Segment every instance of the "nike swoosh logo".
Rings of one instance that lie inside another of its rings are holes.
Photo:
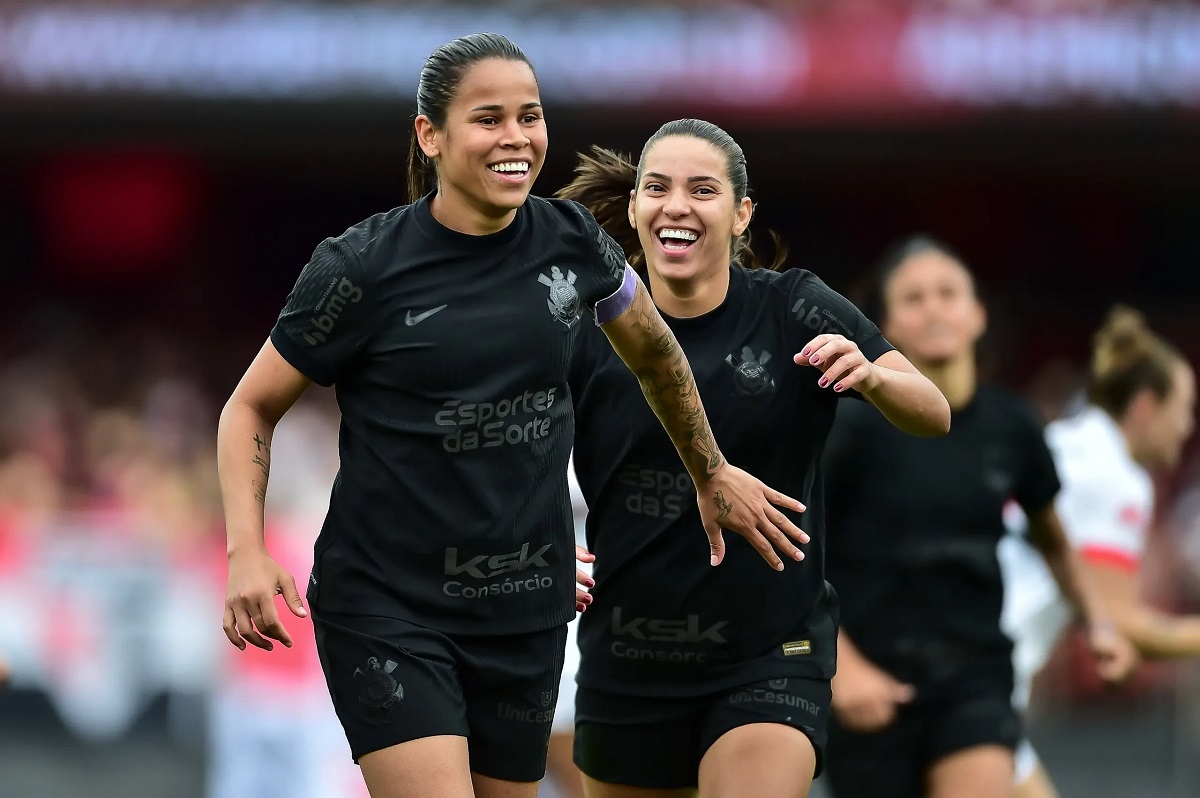
[[[414,326],[424,320],[449,306],[443,303],[443,305],[421,313],[414,316],[410,309],[406,314],[405,322],[407,326]]]

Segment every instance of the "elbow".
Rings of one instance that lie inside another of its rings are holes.
[[[912,434],[924,437],[943,437],[951,430],[951,412],[948,404],[943,396],[939,392],[937,396],[938,400],[930,410],[922,416],[920,428],[912,431]]]

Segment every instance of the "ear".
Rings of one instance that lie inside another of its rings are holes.
[[[732,232],[735,237],[743,234],[747,228],[752,218],[754,210],[754,205],[752,201],[749,197],[743,197],[735,210],[735,218]]]
[[[414,122],[418,143],[426,157],[432,159],[440,156],[440,134],[428,116],[421,114],[416,117]]]
[[[629,201],[627,211],[628,220],[632,228],[636,230],[637,229],[635,212],[635,203],[636,191],[631,189],[629,196]]]
[[[1148,388],[1142,388],[1131,398],[1124,415],[1126,419],[1131,420],[1138,425],[1145,424],[1154,418],[1161,408],[1162,403],[1152,390]]]

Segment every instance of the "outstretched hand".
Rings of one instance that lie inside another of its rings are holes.
[[[811,538],[778,510],[778,506],[801,513],[806,508],[802,503],[771,488],[750,474],[726,463],[706,482],[697,485],[697,500],[705,531],[710,541],[711,565],[719,565],[724,558],[725,548],[721,529],[727,529],[744,537],[776,571],[785,567],[778,551],[792,561],[801,561],[805,555],[791,542],[808,543]]]
[[[241,650],[245,650],[247,643],[268,651],[273,650],[273,645],[268,638],[273,638],[290,648],[293,643],[276,610],[275,595],[283,595],[287,606],[295,616],[303,618],[308,614],[304,607],[294,578],[269,556],[264,548],[232,554],[229,559],[229,574],[223,626],[226,635],[232,644]]]

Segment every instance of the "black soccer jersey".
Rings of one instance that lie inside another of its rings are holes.
[[[757,680],[793,676],[831,677],[836,645],[836,600],[823,575],[823,521],[820,455],[840,395],[818,385],[819,369],[796,365],[791,358],[817,334],[834,331],[854,340],[871,361],[891,349],[874,325],[849,302],[807,271],[768,272],[731,267],[729,291],[721,306],[697,318],[666,319],[688,357],[718,444],[729,460],[809,507],[798,523],[812,536],[803,563],[788,562],[783,572],[772,572],[744,539],[726,532],[727,558],[718,568],[711,567],[693,485],[671,442],[642,397],[639,385],[597,332],[581,334],[571,383],[576,406],[575,469],[589,508],[586,537],[596,556],[594,603],[582,616],[579,631],[582,661],[578,679],[582,686],[630,695],[695,695]]]
[[[499,634],[535,631],[567,622],[574,610],[574,546],[566,474],[574,421],[566,377],[577,334],[594,323],[581,312],[619,290],[625,267],[623,253],[578,203],[529,197],[506,230],[482,237],[452,232],[433,219],[428,198],[369,219],[320,244],[298,280],[270,337],[280,352],[295,367],[321,385],[334,384],[341,412],[340,471],[333,487],[329,511],[317,543],[308,598],[318,611],[395,617],[455,634]]]
[[[968,406],[955,412],[948,436],[937,438],[916,438],[900,433],[867,408],[845,407],[835,424],[826,452],[826,496],[830,529],[827,560],[829,577],[842,599],[842,623],[850,637],[866,656],[886,667],[899,657],[924,656],[935,650],[959,652],[968,657],[1008,658],[1012,646],[999,627],[1003,590],[996,548],[1005,531],[1002,518],[1004,503],[1013,498],[1030,514],[1051,503],[1059,488],[1055,467],[1034,414],[1020,398],[993,387],[981,386]]]

